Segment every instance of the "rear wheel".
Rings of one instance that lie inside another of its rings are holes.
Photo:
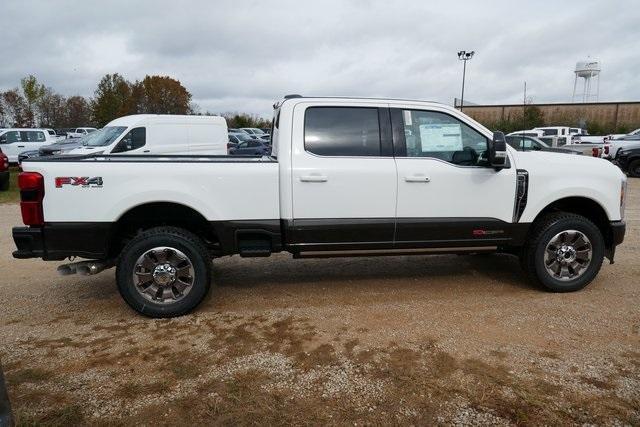
[[[7,176],[6,179],[0,178],[0,191],[7,191],[9,188],[9,176]]]
[[[554,292],[566,292],[579,290],[586,286],[593,280],[600,270],[604,257],[605,246],[602,234],[596,226],[586,218],[578,215],[566,213],[549,214],[537,222],[522,255],[522,266],[529,276],[537,283]]]
[[[630,176],[635,177],[640,177],[640,159],[631,162],[629,166],[628,172]]]
[[[118,260],[116,274],[119,291],[127,303],[139,313],[152,317],[173,317],[183,315],[194,309],[205,297],[210,286],[211,270],[211,262],[205,246],[197,236],[183,229],[172,227],[158,227],[143,232],[130,241],[123,250]]]

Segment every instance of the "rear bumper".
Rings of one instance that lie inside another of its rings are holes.
[[[17,250],[12,253],[14,258],[22,259],[33,258],[41,258],[45,257],[45,253],[44,246],[42,228],[20,227],[14,227],[12,230],[13,237]]]
[[[75,256],[92,259],[105,259],[107,255],[112,226],[110,223],[48,223],[41,227],[14,227],[12,231],[13,237],[17,250],[13,252],[13,257],[18,259],[39,258],[46,260],[62,260],[68,257]]]

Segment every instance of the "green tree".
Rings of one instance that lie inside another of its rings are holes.
[[[132,89],[130,83],[117,73],[105,75],[100,81],[94,93],[94,98],[91,107],[93,118],[96,125],[102,127],[115,118],[123,116],[131,113],[131,95]]]
[[[44,85],[38,82],[37,77],[30,75],[21,79],[21,84],[22,90],[26,104],[25,116],[26,124],[30,127],[35,126],[39,115],[37,110],[37,105],[41,98],[45,95],[46,89]]]

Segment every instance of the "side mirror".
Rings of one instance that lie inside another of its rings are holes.
[[[501,169],[506,167],[507,163],[507,155],[506,142],[505,137],[503,132],[498,131],[493,133],[493,138],[489,145],[489,160],[490,166],[494,167],[496,170]]]

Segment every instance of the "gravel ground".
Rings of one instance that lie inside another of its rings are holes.
[[[214,262],[215,285],[203,305],[192,315],[170,320],[152,320],[135,315],[119,297],[112,270],[90,277],[60,277],[54,272],[58,263],[12,259],[11,227],[20,222],[18,205],[0,204],[0,301],[0,357],[7,376],[9,391],[19,424],[242,424],[506,424],[640,424],[640,264],[638,260],[640,217],[640,180],[630,180],[626,240],[618,251],[615,265],[605,264],[598,278],[583,292],[552,295],[525,282],[516,259],[505,255],[471,256],[426,256],[308,260],[295,260],[284,254],[265,259],[225,258]]]

